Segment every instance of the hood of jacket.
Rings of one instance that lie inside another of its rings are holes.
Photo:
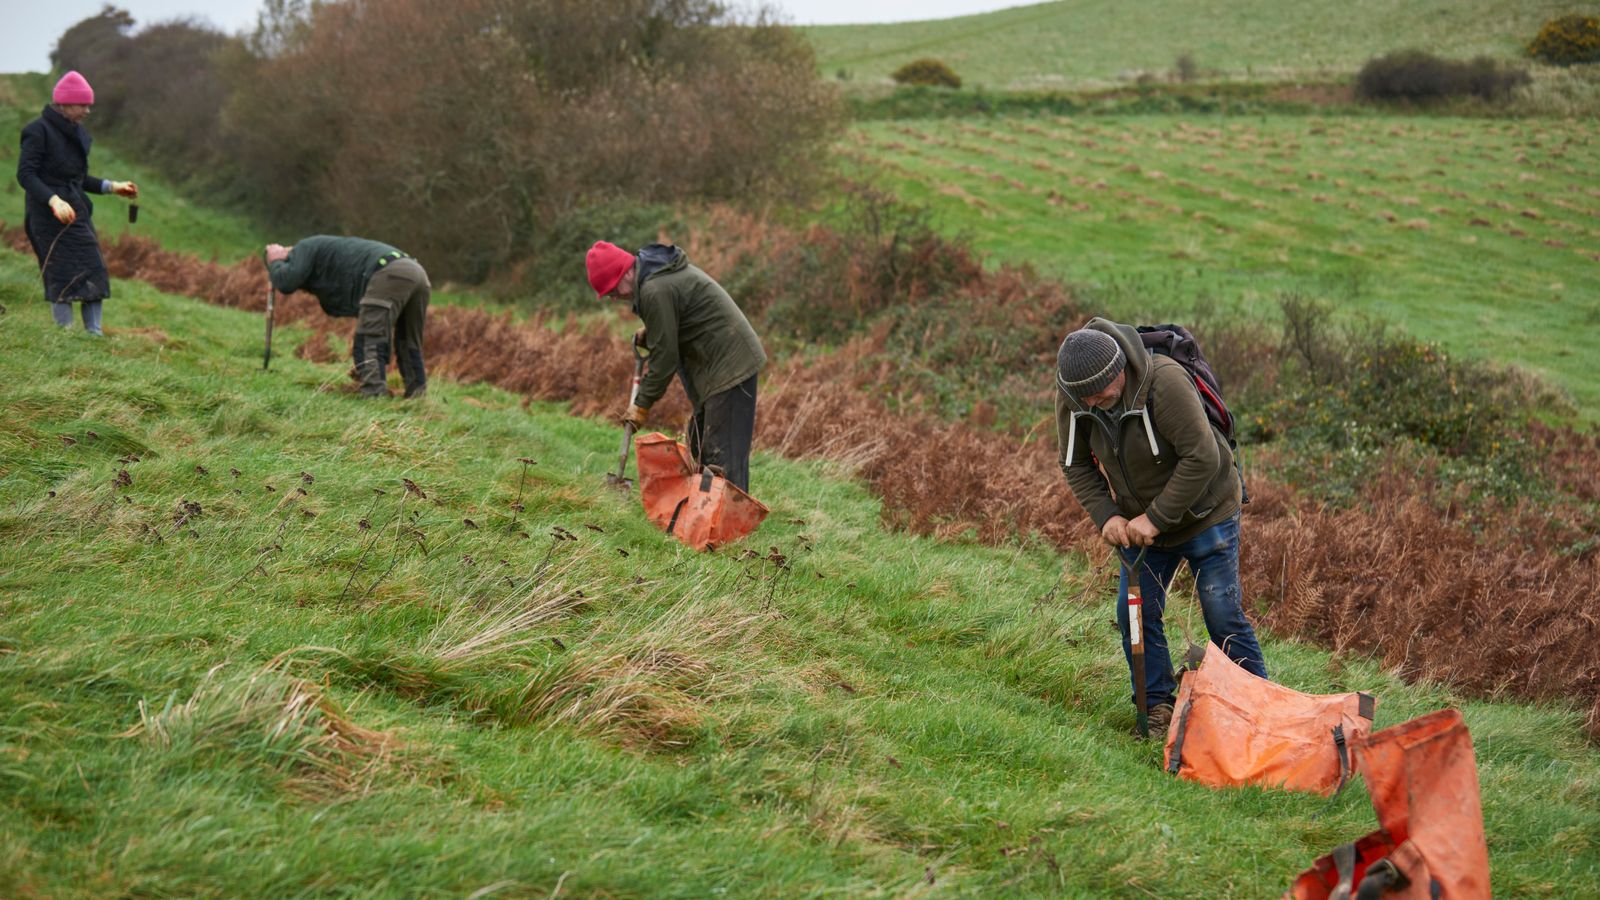
[[[48,124],[76,143],[86,159],[90,151],[92,139],[87,131],[81,124],[73,122],[51,104],[47,104],[41,112],[40,119]]]
[[[1134,326],[1117,323],[1101,317],[1094,317],[1083,327],[1108,334],[1117,341],[1124,354],[1126,382],[1116,407],[1117,411],[1130,411],[1139,409],[1146,405],[1150,389],[1151,358]],[[1058,393],[1066,398],[1068,406],[1076,412],[1091,412],[1090,408],[1084,405],[1080,398],[1058,387]]]
[[[632,309],[635,315],[640,314],[639,301],[641,289],[647,280],[655,275],[679,270],[688,265],[687,253],[675,245],[658,243],[644,246],[637,255],[638,274],[635,280]]]

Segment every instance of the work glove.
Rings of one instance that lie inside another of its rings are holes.
[[[266,245],[264,252],[266,262],[269,263],[286,259],[289,254],[289,248],[279,244],[274,243]]]
[[[136,199],[139,193],[137,185],[133,182],[129,181],[113,181],[111,184],[111,191],[116,195],[132,199]]]
[[[52,195],[49,200],[50,209],[59,222],[65,225],[70,225],[74,223],[76,218],[76,213],[73,207],[57,195]]]
[[[631,403],[622,417],[622,421],[626,424],[630,424],[637,429],[643,427],[646,418],[648,414],[648,409],[640,407]]]

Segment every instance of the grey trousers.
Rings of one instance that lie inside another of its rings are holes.
[[[431,285],[422,266],[412,258],[396,259],[377,270],[370,278],[360,302],[356,332],[353,339],[352,354],[362,393],[371,396],[387,396],[386,369],[391,353],[396,357],[408,399],[420,396],[426,391],[426,374],[423,358],[423,335]]]

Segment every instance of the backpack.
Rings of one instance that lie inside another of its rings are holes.
[[[1244,487],[1242,467],[1238,454],[1234,419],[1222,397],[1220,385],[1211,367],[1204,357],[1193,334],[1181,325],[1168,323],[1148,326],[1135,326],[1143,345],[1149,353],[1167,356],[1180,364],[1190,375],[1209,421],[1223,435],[1234,454],[1235,464],[1240,476],[1242,503],[1249,503],[1248,491]]]

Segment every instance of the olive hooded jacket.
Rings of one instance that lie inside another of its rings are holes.
[[[1135,328],[1096,317],[1084,327],[1107,333],[1117,340],[1127,359],[1123,392],[1110,411],[1089,408],[1057,387],[1056,411],[1061,467],[1075,496],[1100,529],[1115,514],[1131,519],[1145,513],[1159,531],[1156,546],[1174,546],[1235,515],[1240,507],[1241,487],[1227,439],[1210,424],[1190,375],[1177,361],[1146,351]]]
[[[763,346],[745,316],[724,289],[706,273],[689,263],[685,252],[673,245],[652,244],[640,249],[633,310],[645,324],[649,364],[635,403],[648,410],[664,395],[675,372],[680,374],[692,406],[698,411],[710,397],[734,387],[759,372],[768,360]]]

